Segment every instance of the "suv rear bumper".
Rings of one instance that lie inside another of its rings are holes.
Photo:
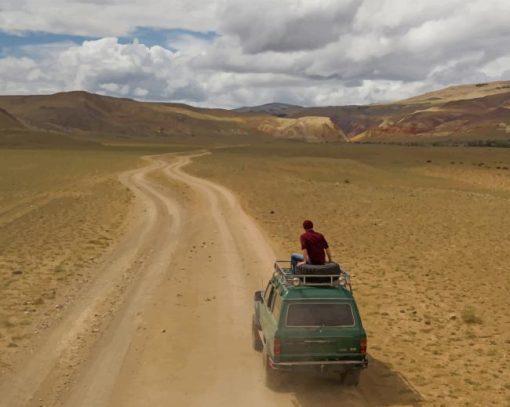
[[[269,364],[271,368],[275,369],[288,370],[292,370],[302,368],[320,368],[321,370],[326,367],[336,368],[334,367],[342,368],[346,370],[357,369],[362,369],[367,368],[368,364],[368,360],[366,358],[362,360],[343,360],[333,361],[329,360],[325,361],[303,361],[281,362],[274,362],[270,356],[269,359]]]

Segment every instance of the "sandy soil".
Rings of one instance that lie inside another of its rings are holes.
[[[312,378],[300,378],[279,393],[264,387],[261,356],[251,349],[250,330],[253,291],[263,286],[270,272],[274,254],[266,238],[252,219],[242,210],[236,197],[223,186],[186,174],[183,170],[191,158],[167,156],[150,160],[149,166],[124,174],[123,181],[136,195],[131,227],[120,242],[102,260],[97,279],[84,289],[79,299],[64,314],[60,323],[47,333],[29,357],[0,379],[0,406],[49,406],[232,405],[338,405],[339,400],[346,406],[387,405],[416,405],[421,398],[409,383],[382,361],[372,358],[371,366],[358,389],[344,389],[335,381]]]
[[[103,253],[108,251],[124,230],[124,220],[131,204],[132,193],[117,181],[118,172],[135,165],[140,159],[134,155],[84,151],[60,151],[0,150],[0,269],[0,375],[6,372],[19,354],[23,355],[30,349],[32,338],[38,336],[51,325],[53,320],[60,318],[62,312],[86,283],[94,278],[98,261]]]

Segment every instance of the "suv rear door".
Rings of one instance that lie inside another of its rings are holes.
[[[310,302],[288,301],[288,305],[285,307],[283,317],[284,340],[281,344],[281,356],[287,360],[339,360],[362,359],[361,338],[365,335],[357,315],[357,311],[352,301],[316,301]]]

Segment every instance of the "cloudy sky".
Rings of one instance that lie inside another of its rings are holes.
[[[0,0],[0,94],[43,94],[79,89],[104,94],[148,100],[167,100],[202,106],[235,107],[276,101],[304,105],[329,105],[362,104],[399,99],[454,84],[483,82],[510,78],[510,0],[143,0]]]

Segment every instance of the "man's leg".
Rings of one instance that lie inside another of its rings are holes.
[[[304,257],[302,254],[298,253],[292,253],[291,256],[291,267],[292,273],[296,274],[295,273],[297,264],[300,262],[304,261]]]

